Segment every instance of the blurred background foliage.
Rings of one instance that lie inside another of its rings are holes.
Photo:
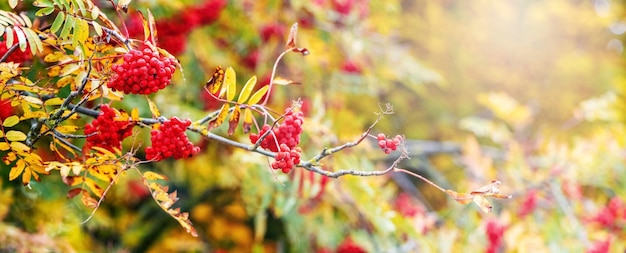
[[[9,252],[35,252],[47,249],[57,252],[346,252],[347,245],[368,252],[619,252],[626,250],[626,186],[625,147],[626,78],[623,46],[626,27],[623,3],[609,0],[579,1],[473,1],[261,0],[155,1],[139,0],[131,2],[130,11],[150,9],[157,19],[181,25],[179,17],[191,7],[212,1],[226,4],[215,21],[169,43],[184,43],[184,49],[177,54],[185,73],[175,77],[175,85],[154,96],[164,115],[197,118],[219,107],[201,88],[217,65],[233,66],[242,81],[255,74],[266,83],[274,60],[282,49],[291,23],[299,22],[298,44],[312,51],[309,56],[289,55],[279,64],[278,75],[303,84],[278,87],[271,96],[271,107],[279,112],[301,97],[306,115],[302,147],[305,160],[326,148],[355,140],[375,119],[382,103],[391,103],[396,111],[378,124],[372,133],[405,134],[411,158],[400,167],[419,173],[447,189],[468,192],[495,179],[502,181],[502,192],[514,194],[511,200],[494,201],[494,213],[484,214],[474,205],[460,205],[433,187],[402,173],[379,177],[344,177],[331,180],[299,169],[286,176],[271,172],[265,157],[189,135],[204,148],[202,154],[186,160],[158,162],[144,167],[168,175],[170,187],[179,191],[181,209],[188,211],[200,237],[192,238],[153,203],[138,178],[130,172],[117,183],[91,221],[80,225],[90,212],[79,201],[65,199],[67,188],[54,173],[28,188],[7,180],[8,169],[1,169],[0,216],[0,245]],[[337,154],[325,163],[325,169],[382,170],[394,159],[384,155],[372,142]],[[115,106],[148,110],[144,105],[130,96]],[[108,1],[97,2],[116,20]],[[238,133],[231,138],[248,143],[247,136]],[[34,12],[27,1],[23,1],[23,11]],[[225,134],[226,128],[218,128],[216,133]]]

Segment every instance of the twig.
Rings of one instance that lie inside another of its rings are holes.
[[[15,44],[9,48],[7,52],[0,58],[0,62],[4,62],[10,55],[11,54],[18,48],[19,44],[17,43]]]

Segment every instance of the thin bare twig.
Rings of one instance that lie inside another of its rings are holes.
[[[0,62],[4,62],[10,55],[11,54],[18,48],[19,44],[17,43],[15,44],[9,48],[5,54],[0,58]]]

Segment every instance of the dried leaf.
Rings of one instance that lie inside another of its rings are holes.
[[[223,82],[225,73],[221,66],[217,66],[211,78],[207,81],[205,85],[205,89],[210,93],[216,95],[219,91]]]
[[[84,205],[90,208],[96,208],[98,205],[98,201],[90,196],[89,197],[89,193],[86,191],[82,191],[81,201],[82,201]]]
[[[228,135],[232,135],[235,131],[238,125],[240,117],[241,111],[239,105],[236,105],[229,119],[229,124]]]
[[[122,11],[126,12],[128,11],[128,7],[130,3],[133,0],[119,0],[117,6],[118,10],[124,10]]]
[[[486,213],[491,213],[493,208],[493,207],[489,201],[487,199],[480,195],[476,195],[475,197],[474,195],[473,202],[476,203],[480,208],[480,209]]]
[[[295,23],[291,26],[290,31],[286,44],[286,48],[288,49],[295,48],[296,46],[296,38],[298,30],[298,23]]]
[[[210,129],[212,129],[221,125],[225,120],[227,115],[228,115],[229,109],[230,108],[229,104],[223,104],[218,114],[215,119],[211,120],[208,127]]]
[[[81,189],[83,188],[72,188],[74,189],[70,189],[67,194],[67,198],[69,199],[73,198],[85,190]]]
[[[473,196],[469,194],[461,194],[457,192],[450,190],[445,190],[445,193],[456,201],[461,204],[467,204],[472,202],[473,198]]]

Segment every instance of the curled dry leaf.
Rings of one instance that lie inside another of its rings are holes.
[[[469,193],[460,193],[450,190],[445,190],[446,194],[458,202],[462,204],[467,204],[473,202],[477,204],[484,212],[489,213],[492,211],[493,207],[487,199],[488,197],[504,199],[509,199],[513,196],[500,193],[500,191],[497,187],[502,183],[500,181],[494,180],[490,184],[483,186],[476,190],[472,191],[468,194]]]

